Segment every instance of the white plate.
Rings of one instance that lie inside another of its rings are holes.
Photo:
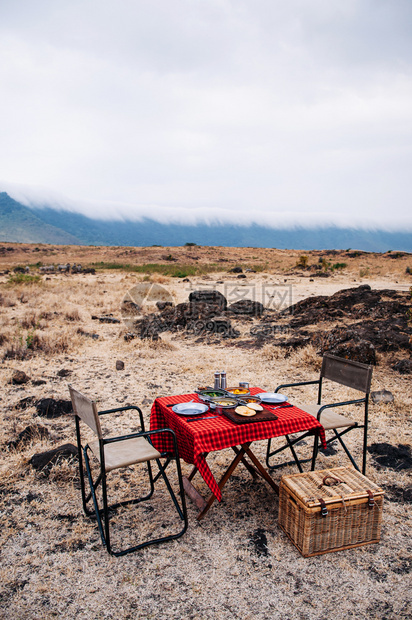
[[[190,416],[195,415],[199,415],[208,411],[209,408],[208,405],[200,403],[180,403],[173,406],[172,409],[174,412],[180,415]]]
[[[278,404],[286,402],[288,399],[288,397],[282,394],[278,393],[263,392],[256,395],[257,397],[261,399],[262,402],[270,403],[271,404]]]

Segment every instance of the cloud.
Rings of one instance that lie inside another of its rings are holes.
[[[4,95],[0,99],[0,114],[8,121],[2,137],[0,190],[15,184],[30,202],[61,204],[101,217],[140,217],[148,213],[164,221],[246,221],[307,223],[328,221],[403,226],[412,220],[410,211],[412,123],[411,38],[412,6],[408,1],[344,0],[292,0],[288,3],[278,0],[173,0],[137,0],[29,1],[4,1],[0,10],[0,78]]]

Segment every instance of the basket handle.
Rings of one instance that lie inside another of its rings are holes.
[[[342,480],[339,479],[329,474],[323,477],[322,484],[318,485],[320,489],[323,485],[328,486],[334,486],[342,483]]]

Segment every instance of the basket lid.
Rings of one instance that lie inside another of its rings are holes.
[[[308,507],[314,507],[319,506],[323,503],[328,504],[343,500],[352,500],[378,496],[383,495],[384,491],[378,486],[355,469],[347,467],[338,468],[307,472],[283,476],[281,480],[281,484],[288,487],[299,500]]]

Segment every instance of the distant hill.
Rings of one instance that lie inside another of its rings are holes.
[[[255,225],[247,226],[225,225],[199,225],[163,224],[146,218],[141,221],[109,221],[90,218],[78,213],[50,208],[25,207],[12,199],[5,193],[0,193],[0,240],[41,243],[99,245],[116,246],[181,246],[190,242],[205,246],[248,247],[259,247],[306,250],[317,249],[355,249],[367,251],[384,252],[388,250],[398,250],[412,252],[412,234],[403,232],[371,231],[357,229],[332,227],[324,228],[305,228],[277,229]]]
[[[6,192],[0,192],[0,241],[8,241],[30,243],[73,244],[80,244],[80,241],[74,235],[51,224],[38,217],[37,213],[14,200]]]

